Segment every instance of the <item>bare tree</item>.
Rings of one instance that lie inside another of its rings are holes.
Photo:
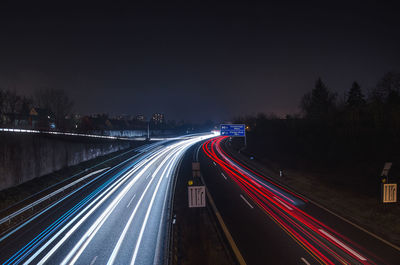
[[[392,101],[396,101],[397,103],[400,93],[400,73],[390,72],[388,72],[380,79],[377,85],[373,90],[370,96],[370,102],[385,103],[391,103]]]
[[[7,90],[4,92],[4,96],[3,101],[4,99],[3,105],[3,109],[4,113],[10,113],[14,114],[17,113],[18,108],[21,102],[21,97],[17,95],[16,91],[14,90]]]
[[[4,113],[5,103],[5,93],[2,88],[1,90],[0,88],[0,114],[3,114]]]
[[[36,103],[40,108],[44,108],[49,110],[55,117],[56,124],[60,127],[62,127],[64,121],[66,116],[71,113],[73,107],[73,103],[64,90],[60,89],[48,88],[42,88],[36,91],[35,96]]]

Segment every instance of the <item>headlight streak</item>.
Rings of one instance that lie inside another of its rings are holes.
[[[101,227],[120,201],[136,182],[148,169],[151,166],[160,158],[172,148],[170,147],[162,151],[147,164],[138,174],[118,195],[103,213],[96,221],[91,227],[84,235],[75,246],[69,253],[66,258],[62,261],[61,265],[66,265],[71,258],[75,253],[76,254],[69,264],[71,265],[75,263],[97,232]],[[140,201],[135,208],[135,211],[139,207],[140,203],[153,181],[154,177],[162,167],[165,162],[163,161],[157,168],[142,194]],[[82,244],[85,240],[85,243],[82,247]]]
[[[126,226],[114,248],[113,253],[109,258],[109,264],[112,264],[118,256],[119,249],[122,245],[137,210],[144,207],[143,199],[154,182],[153,180],[159,177],[157,184],[151,198],[147,211],[134,248],[131,263],[134,264],[137,256],[141,253],[139,250],[145,233],[149,217],[154,209],[153,204],[158,193],[161,188],[162,180],[165,179],[167,183],[162,185],[162,189],[167,195],[172,179],[167,177],[171,175],[187,148],[197,142],[215,136],[213,135],[194,136],[181,138],[178,142],[169,145],[160,150],[153,150],[119,172],[115,173],[112,177],[63,214],[34,238],[7,260],[3,265],[16,264],[23,262],[23,264],[44,264],[49,262],[54,254],[63,246],[64,250],[67,241],[70,242],[73,234],[81,230],[82,224],[93,219],[88,219],[92,215],[113,196],[113,200],[107,206],[93,222],[88,230],[85,230],[83,235],[78,237],[78,242],[74,242],[72,249],[68,251],[61,264],[72,264],[81,262],[79,258],[89,244],[123,198],[135,185],[139,179],[144,179],[145,172],[150,170],[151,166],[160,161],[160,164],[152,174],[152,177],[144,190]],[[162,211],[163,218],[165,207],[161,207]],[[158,226],[161,227],[161,220]],[[157,239],[162,239],[158,235]],[[48,251],[45,250],[51,247]]]
[[[13,264],[18,263],[28,255],[50,235],[60,226],[71,216],[75,213],[86,203],[101,191],[101,189],[105,187],[123,173],[126,171],[122,171],[117,174],[109,181],[105,183],[94,191],[68,211],[65,213],[58,219],[49,226],[21,249],[5,262],[4,261],[3,265],[9,264]]]
[[[270,188],[264,183],[260,182],[258,178],[266,179],[263,177],[229,157],[220,147],[221,142],[225,137],[218,138],[209,140],[203,145],[203,149],[207,156],[215,162],[226,172],[228,176],[240,186],[253,201],[257,203],[271,219],[272,219],[287,233],[316,259],[316,260],[325,264],[333,264],[332,259],[344,264],[355,262],[359,264],[375,264],[373,261],[360,254],[351,246],[355,246],[359,249],[365,250],[350,240],[298,208],[295,203],[282,196],[281,192],[274,192],[282,188],[269,180],[268,181],[277,188]],[[300,199],[307,201],[283,188],[285,192],[288,192]],[[319,248],[331,257],[329,258],[316,248]],[[263,184],[261,188],[259,184]],[[342,238],[340,240],[335,237]]]
[[[49,240],[33,255],[23,264],[28,264],[34,260],[39,254],[57,238],[69,227],[84,214],[90,209],[89,213],[92,213],[95,209],[118,189],[126,180],[130,176],[135,172],[130,172],[117,181],[96,198],[87,206],[82,210],[80,210],[78,214],[70,221],[64,226]],[[55,252],[51,251],[44,257],[49,257]],[[59,241],[56,246],[60,246],[64,241]],[[95,203],[99,201],[101,202],[92,208],[91,208]],[[72,234],[71,229],[67,234],[68,237]],[[79,225],[83,222],[78,222]]]
[[[68,239],[93,212],[99,207],[122,185],[137,171],[143,166],[145,165],[146,161],[139,166],[132,172],[124,177],[113,189],[108,192],[104,192],[103,198],[94,206],[91,204],[72,220],[64,227],[50,240],[38,251],[27,261],[23,265],[28,264],[53,241],[79,218],[85,212],[90,209],[90,211],[73,226],[62,239],[57,242],[57,243],[38,264],[44,264],[50,256],[54,254],[61,245]],[[140,170],[139,174],[128,183],[126,187],[122,190],[108,207],[96,221],[75,246],[74,248],[64,260],[62,264],[65,264],[65,261],[69,259],[81,245],[86,238],[89,237],[94,231],[93,235],[97,232],[101,225],[109,215],[126,193],[136,182],[140,177],[157,159],[154,159],[144,167],[144,169]],[[152,157],[157,157],[163,154],[163,152],[152,155]],[[168,147],[165,151],[164,152],[168,151]]]
[[[123,231],[120,236],[117,243],[114,248],[112,253],[108,260],[107,264],[113,264],[119,250],[133,219],[134,218],[136,213],[139,208],[144,197],[147,192],[147,191],[154,179],[154,178],[159,171],[173,153],[170,153],[161,163],[154,173],[153,173],[150,181],[140,198],[137,204],[128,221],[125,226]]]
[[[107,181],[83,199],[77,204],[49,226],[37,236],[16,253],[3,264],[14,264],[18,263],[31,253],[34,249],[47,239],[50,235],[60,227],[72,216],[76,213],[87,203],[92,199],[98,196],[90,205],[92,205],[102,197],[105,194],[119,183],[124,180],[126,175],[141,167],[140,166],[145,162],[142,160],[148,156],[144,156],[144,157],[135,162],[123,169],[112,177]],[[85,212],[80,212],[78,216],[82,215]],[[154,155],[152,151],[149,155],[150,156]],[[105,192],[101,193],[105,188]]]
[[[61,199],[54,203],[26,221],[21,224],[17,227],[2,237],[0,238],[0,242],[4,240],[17,231],[23,227],[27,225],[37,218],[51,209],[60,203],[73,195],[77,192],[81,190],[105,175],[128,161],[129,161],[137,157],[140,154],[137,154],[130,158],[107,170],[101,174],[80,187]],[[140,162],[142,160],[139,160],[130,165],[134,167],[135,164]],[[128,170],[129,166],[124,170],[124,171]],[[122,170],[121,172],[117,174],[123,174]]]
[[[176,165],[176,161],[179,156],[183,154],[184,150],[196,142],[192,140],[175,151],[174,157],[165,168],[161,176],[160,177],[155,190],[152,197],[143,223],[140,232],[132,257],[130,265],[134,265],[136,260],[137,255],[141,242],[144,231],[147,225],[148,218],[157,193],[160,186],[162,180],[164,179],[163,176],[167,176],[171,174],[172,165]],[[168,170],[168,174],[165,174],[167,170]]]

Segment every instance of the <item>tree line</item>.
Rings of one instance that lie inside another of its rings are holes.
[[[235,118],[235,122],[244,123],[249,126],[247,151],[262,159],[268,159],[277,162],[285,167],[298,168],[312,170],[316,168],[331,172],[344,168],[348,173],[354,169],[353,178],[374,181],[385,161],[400,162],[400,73],[389,72],[382,77],[373,88],[366,92],[356,81],[350,85],[348,90],[344,97],[339,97],[337,92],[331,89],[319,78],[316,82],[314,87],[299,100],[300,112],[295,114],[288,115],[284,118],[279,118],[272,114],[267,115],[262,113]],[[337,174],[338,181],[345,175]]]
[[[22,118],[29,115],[31,109],[34,107],[47,110],[53,116],[52,118],[60,129],[63,127],[66,116],[71,114],[73,109],[73,102],[64,90],[52,88],[43,88],[37,89],[31,97],[17,94],[15,90],[5,89],[0,89],[0,108],[1,124],[13,122],[17,118]]]
[[[345,100],[338,100],[337,93],[331,90],[325,85],[321,79],[318,79],[314,88],[303,96],[301,100],[300,106],[302,113],[304,119],[319,122],[345,122],[349,126],[359,128],[363,127],[365,128],[384,129],[393,133],[398,133],[400,126],[400,73],[389,72],[384,75],[373,89],[365,96],[359,84],[354,82],[346,95]]]

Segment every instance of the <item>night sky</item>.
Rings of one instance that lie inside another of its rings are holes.
[[[94,2],[90,4],[26,4],[20,1],[14,1],[14,5],[1,1],[0,6],[0,88],[13,89],[22,94],[32,94],[35,89],[41,87],[61,88],[67,91],[75,103],[75,111],[79,113],[143,114],[148,115],[154,112],[164,112],[168,119],[201,121],[211,119],[216,121],[229,119],[240,114],[262,112],[274,112],[280,115],[297,111],[301,95],[313,88],[316,79],[320,76],[328,86],[342,95],[356,79],[365,91],[371,88],[386,71],[400,71],[400,8],[385,1],[292,1],[261,1],[257,3],[242,2],[188,1],[159,4],[145,0],[145,4],[122,4]]]

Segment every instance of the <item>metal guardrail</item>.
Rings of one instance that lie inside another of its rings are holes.
[[[103,171],[109,168],[108,167],[90,173],[78,179],[47,195],[39,199],[34,202],[29,204],[7,216],[0,219],[0,225],[8,221],[10,221],[15,217],[43,202],[71,187],[87,178]],[[127,151],[129,152],[133,151],[140,152],[146,152],[153,148],[158,148],[162,145],[164,140],[172,140],[167,138],[164,139],[160,138],[157,144],[147,145],[141,146],[133,150]],[[14,129],[0,128],[0,131],[13,132],[41,133],[41,131],[34,130]],[[86,136],[81,134],[67,133],[53,132],[44,132],[45,133],[71,135]],[[117,139],[117,136],[112,138]],[[101,137],[96,135],[95,137]],[[104,137],[109,137],[107,136],[101,136]]]
[[[11,219],[19,215],[27,210],[32,208],[40,203],[65,190],[79,182],[87,178],[105,170],[110,168],[108,167],[90,173],[67,185],[49,194],[30,204],[1,219],[0,220],[0,225],[7,221],[11,221]],[[134,151],[136,152],[143,153],[155,148],[159,148],[163,143],[163,140],[153,144],[147,144],[128,151],[121,154],[115,157],[108,159],[105,161],[90,168],[90,169],[113,159]],[[80,174],[80,172],[67,179],[49,187],[48,189]],[[28,199],[40,193],[40,192],[28,197]]]
[[[67,189],[84,180],[109,168],[110,167],[108,167],[90,173],[74,181],[67,185],[66,185],[59,189],[39,199],[34,202],[29,204],[24,207],[1,219],[0,220],[0,224],[2,224],[8,221],[28,210],[41,203],[62,192]]]
[[[36,130],[26,129],[1,128],[0,127],[0,132],[8,132],[23,133],[44,134],[56,135],[75,136],[83,137],[100,138],[104,139],[125,140],[135,140],[144,141],[148,138],[146,137],[124,137],[110,136],[91,134],[86,134],[69,132],[47,131]],[[190,137],[197,134],[188,134],[188,135],[176,137],[150,137],[150,139],[148,140],[155,141],[170,140],[174,140],[181,139],[187,137],[191,138]]]
[[[25,133],[46,134],[58,135],[73,136],[87,137],[96,138],[108,139],[123,140],[146,140],[146,138],[144,137],[138,137],[134,138],[124,137],[106,136],[102,135],[87,134],[77,133],[67,132],[47,131],[34,130],[26,129],[22,129],[4,128],[0,128],[0,132],[8,132]]]

